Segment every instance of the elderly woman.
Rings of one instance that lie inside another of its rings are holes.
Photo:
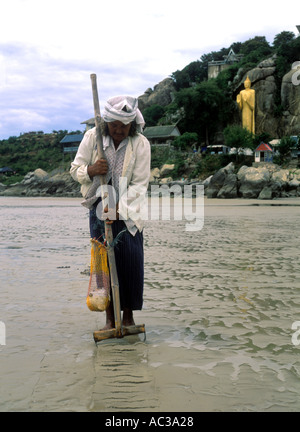
[[[119,282],[120,300],[124,326],[134,325],[133,310],[142,310],[143,298],[144,271],[143,234],[143,220],[140,212],[141,198],[144,198],[147,190],[150,174],[150,146],[148,140],[140,133],[144,125],[144,119],[138,108],[138,99],[128,96],[118,96],[108,100],[105,106],[102,118],[102,125],[103,147],[106,159],[98,159],[96,140],[96,127],[86,132],[71,166],[70,172],[73,178],[81,184],[81,192],[84,197],[90,188],[94,176],[105,175],[107,184],[111,185],[115,193],[115,217],[110,220],[104,216],[106,223],[111,223],[114,237],[121,233],[120,239],[114,249]],[[107,207],[100,212],[101,201],[99,198],[90,211],[90,234],[92,238],[101,238],[104,233],[103,213],[107,212]],[[106,325],[104,329],[115,328],[113,306],[112,301],[106,312]],[[125,179],[125,188],[120,186],[119,178]],[[139,202],[138,206],[133,203]]]

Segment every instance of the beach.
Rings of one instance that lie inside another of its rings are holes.
[[[81,205],[81,198],[28,198],[0,197],[1,236],[0,251],[1,272],[0,277],[1,297],[0,320],[5,330],[0,347],[0,411],[77,412],[164,412],[245,411],[249,412],[300,411],[300,374],[297,323],[300,329],[300,285],[299,232],[300,198],[290,198],[267,201],[234,199],[230,200],[204,199],[204,226],[197,231],[187,231],[185,220],[147,220],[144,232],[145,266],[144,309],[134,314],[136,324],[145,324],[146,335],[131,336],[94,343],[93,332],[105,324],[105,313],[91,312],[86,305],[86,296],[89,282],[90,244],[87,210]]]

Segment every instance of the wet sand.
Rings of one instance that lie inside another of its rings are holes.
[[[135,322],[146,324],[146,341],[139,335],[94,344],[92,333],[104,325],[105,314],[88,311],[85,301],[88,285],[87,269],[89,265],[90,253],[87,212],[80,204],[81,199],[17,198],[0,197],[1,237],[0,251],[1,319],[6,328],[6,345],[0,345],[0,411],[20,411],[188,412],[217,411],[299,411],[300,372],[299,361],[300,346],[292,344],[292,324],[300,319],[299,207],[300,199],[288,199],[268,201],[244,200],[205,200],[203,230],[187,233],[184,221],[147,221],[145,231],[145,279],[144,310],[135,313]]]

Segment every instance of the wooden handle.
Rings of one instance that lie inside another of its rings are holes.
[[[97,78],[96,74],[92,74],[90,75],[92,86],[93,99],[94,105],[94,109],[95,117],[98,116],[100,117],[100,108],[98,95],[97,82]],[[96,119],[95,119],[96,121],[98,120]]]
[[[100,107],[98,94],[97,83],[97,78],[96,74],[91,74],[90,76],[92,85],[92,89],[94,108],[95,123],[96,129],[96,138],[98,155],[99,159],[101,158],[105,158],[104,152],[103,149],[103,141],[101,131],[101,120]]]
[[[121,311],[119,291],[119,285],[115,259],[114,249],[112,245],[113,243],[113,235],[111,225],[105,223],[105,236],[108,242],[108,259],[110,271],[110,275],[112,291],[114,312],[116,337],[121,337]],[[103,140],[100,126],[101,122],[100,108],[98,94],[97,83],[97,79],[96,74],[91,74],[90,77],[91,78],[95,117],[96,131],[96,137],[98,156],[100,158],[105,158],[103,147]],[[105,176],[100,176],[100,181],[102,187],[105,183]],[[105,194],[102,190],[101,196],[104,198]]]

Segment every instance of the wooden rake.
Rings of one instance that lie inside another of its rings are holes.
[[[119,289],[119,285],[114,252],[112,228],[110,224],[105,223],[105,235],[107,243],[107,250],[112,294],[115,323],[115,328],[106,330],[100,330],[93,333],[95,343],[112,338],[122,338],[128,335],[133,335],[141,333],[145,333],[145,325],[122,326],[121,319],[121,311]],[[103,140],[100,126],[101,118],[97,84],[97,77],[95,73],[90,75],[92,86],[96,131],[96,138],[98,158],[101,159],[105,159],[105,156],[103,148]],[[108,197],[108,194],[105,181],[105,176],[100,176],[101,194],[102,199]]]

